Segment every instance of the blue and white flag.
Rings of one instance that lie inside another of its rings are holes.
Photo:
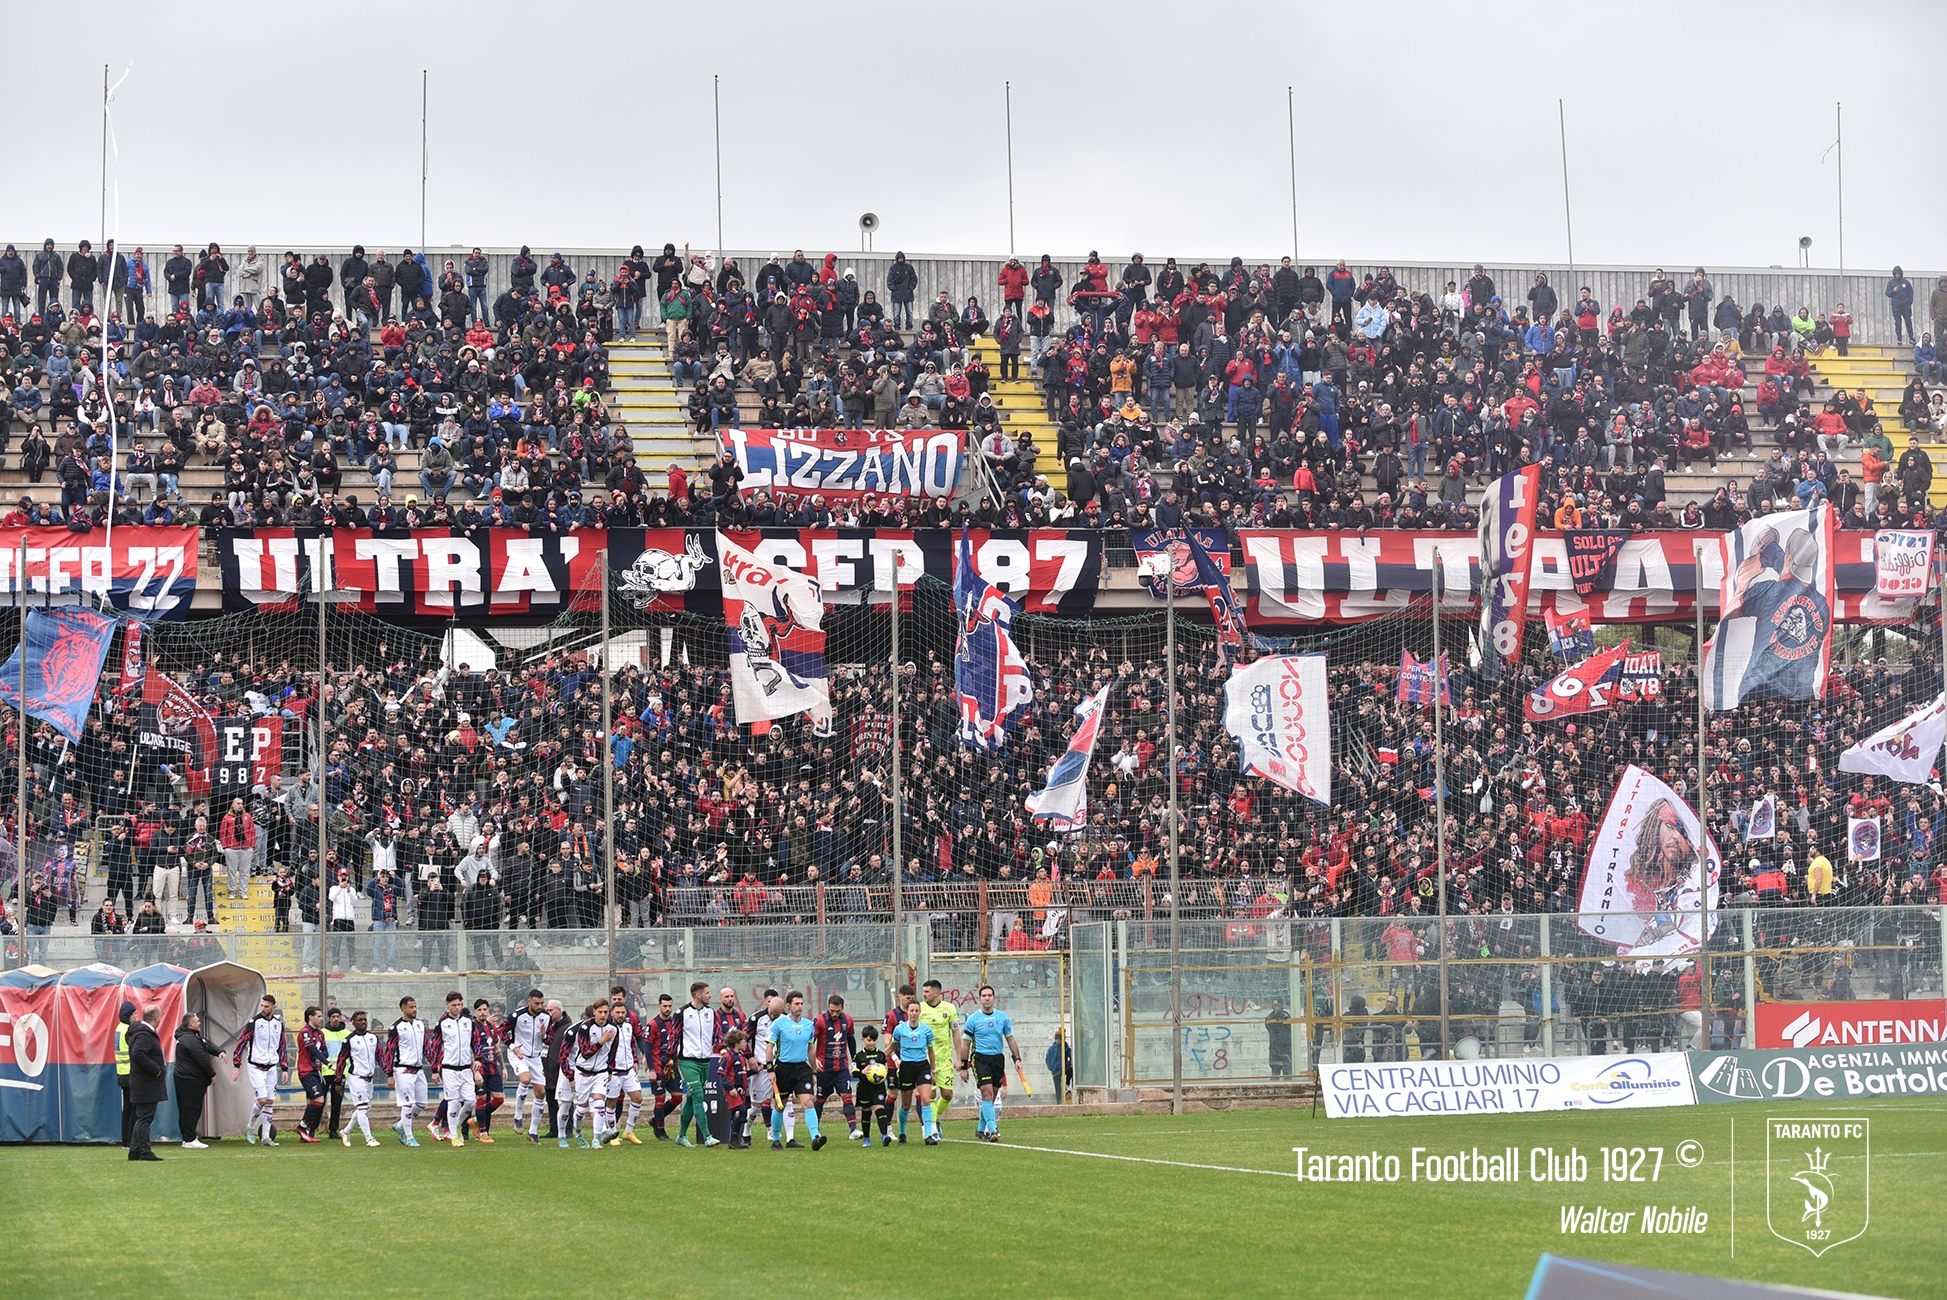
[[[1088,770],[1111,687],[1107,686],[1075,710],[1082,721],[1067,749],[1051,767],[1045,789],[1027,797],[1026,805],[1034,821],[1047,824],[1055,831],[1075,831],[1086,827],[1088,815]]]
[[[1775,839],[1777,826],[1777,808],[1775,795],[1766,795],[1755,802],[1747,819],[1743,837],[1746,842]]]
[[[1809,700],[1825,696],[1835,592],[1834,515],[1828,504],[1765,515],[1723,535],[1720,622],[1704,649],[1703,688],[1707,709],[1732,710],[1747,699]]]
[[[79,743],[119,621],[87,608],[28,609],[23,642],[0,668],[0,701],[17,709],[21,708],[22,654],[25,650],[25,712],[49,723],[75,744]]]
[[[980,749],[998,748],[1004,741],[1004,732],[1018,720],[1019,711],[1034,698],[1026,663],[1011,635],[1011,625],[1017,609],[1002,591],[975,571],[969,534],[962,529],[955,578],[955,602],[959,628],[954,674],[961,715],[960,737],[965,743]]]
[[[730,654],[730,672],[737,722],[748,725],[808,713],[820,734],[827,734],[832,714],[822,618],[823,608],[818,581],[785,567],[768,563],[718,533],[717,545]]]

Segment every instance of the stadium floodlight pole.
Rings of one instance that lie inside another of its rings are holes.
[[[16,882],[17,904],[15,932],[20,938],[20,965],[27,965],[27,952],[25,943],[26,887],[28,848],[27,775],[28,767],[28,716],[26,710],[26,663],[27,655],[25,622],[27,611],[26,591],[27,587],[26,572],[27,542],[24,531],[19,542],[15,582],[20,641],[19,646],[20,660],[17,703],[17,729]]]
[[[896,547],[893,552],[890,609],[890,683],[889,692],[891,725],[890,754],[891,787],[889,800],[891,828],[890,840],[892,855],[892,945],[894,1006],[898,987],[904,982],[901,961],[904,919],[902,897],[901,754],[899,639],[899,585],[898,576],[899,554]]]
[[[426,245],[427,184],[429,167],[428,136],[427,132],[429,93],[429,70],[422,68],[422,175],[421,198],[421,230],[420,241],[422,252]]]
[[[329,566],[332,558],[331,535],[327,533],[318,539],[313,568],[314,587],[318,606],[318,690],[315,706],[317,733],[317,758],[315,794],[318,810],[318,841],[319,861],[317,876],[319,927],[317,1005],[322,1008],[329,1006],[327,949],[329,943],[330,915],[328,886],[329,816],[326,783],[326,710],[324,696],[327,679],[327,594],[330,584]]]
[[[604,794],[603,845],[605,863],[604,913],[606,919],[609,983],[612,988],[617,982],[618,904],[615,889],[613,747],[612,725],[610,603],[608,573],[609,551],[605,547],[598,552],[600,582],[601,648],[600,671],[602,718]]]
[[[1176,676],[1176,642],[1174,620],[1174,576],[1166,573],[1163,578],[1166,603],[1166,771],[1169,795],[1167,844],[1170,886],[1170,1010],[1172,1034],[1172,1114],[1183,1113],[1183,1040],[1181,1020],[1182,1004],[1180,974],[1180,894],[1176,758],[1177,713]]]
[[[1843,134],[1842,103],[1835,101],[1835,138],[1837,183],[1838,261],[1838,274],[1842,281],[1845,273],[1843,225]]]
[[[1707,733],[1704,676],[1703,556],[1706,544],[1698,543],[1693,550],[1696,578],[1693,584],[1695,592],[1695,666],[1697,693],[1697,785],[1696,804],[1699,823],[1698,849],[1700,896],[1700,1001],[1702,1042],[1698,1050],[1709,1050],[1709,1029],[1712,1011],[1712,986],[1709,952],[1710,920],[1710,878],[1706,780],[1707,766]]]
[[[1004,86],[1006,134],[1009,230],[1009,248],[1011,258],[1016,251],[1015,236],[1014,186],[1013,181],[1011,119],[1011,81],[1005,81]]]
[[[1564,199],[1565,225],[1570,276],[1572,281],[1575,277],[1575,260],[1573,251],[1572,212],[1570,201],[1568,162],[1566,147],[1565,116],[1564,101],[1558,97],[1558,122],[1561,152]]]
[[[99,237],[104,246],[107,240],[106,217],[107,191],[107,175],[109,140],[110,66],[104,63],[103,71],[102,128],[100,202],[100,219],[101,233]],[[111,290],[113,279],[111,266],[110,279]]]
[[[1446,689],[1446,678],[1442,670],[1440,602],[1441,596],[1441,555],[1435,546],[1432,558],[1432,629],[1435,684],[1433,688],[1436,838],[1437,912],[1440,931],[1439,955],[1440,1015],[1442,1060],[1451,1060],[1449,949],[1447,931],[1447,873],[1448,869],[1442,692]]]
[[[1295,111],[1293,86],[1287,85],[1288,132],[1288,142],[1291,201],[1291,210],[1293,234],[1292,255],[1295,260],[1298,256],[1298,215],[1295,166]]]

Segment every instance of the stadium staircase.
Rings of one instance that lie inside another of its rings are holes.
[[[272,886],[268,877],[253,876],[246,892],[240,896],[231,894],[224,874],[220,869],[216,874],[215,888],[217,924],[226,935],[233,936],[236,959],[266,972],[296,971],[299,956],[292,935],[275,933],[275,915]]]
[[[671,372],[664,336],[658,332],[642,334],[635,342],[613,341],[609,346],[612,391],[606,396],[611,417],[627,426],[637,462],[652,490],[667,490],[667,468],[673,463],[693,474],[715,460],[713,441],[696,438],[686,422],[687,394],[678,391]]]

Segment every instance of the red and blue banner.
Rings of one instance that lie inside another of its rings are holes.
[[[1593,653],[1595,645],[1591,624],[1586,610],[1566,614],[1550,608],[1544,610],[1545,623],[1548,630],[1550,652],[1557,657],[1570,660],[1579,659]]]
[[[22,657],[25,653],[26,714],[51,724],[72,742],[79,744],[119,620],[86,608],[66,607],[26,612],[24,640],[0,669],[0,701],[19,709],[23,682]]]
[[[1425,705],[1433,702],[1437,696],[1440,706],[1451,706],[1448,655],[1441,654],[1437,662],[1420,662],[1409,650],[1402,649],[1396,691],[1397,702]]]
[[[1482,500],[1478,539],[1481,568],[1481,634],[1482,668],[1490,680],[1498,676],[1503,663],[1512,664],[1520,658],[1525,621],[1540,472],[1538,464],[1510,473],[1489,484]]]
[[[164,963],[129,972],[101,963],[59,973],[32,965],[0,976],[0,1142],[117,1143],[121,1138],[121,1091],[115,1070],[115,1041],[123,1002],[134,1002],[137,1017],[151,1004],[161,1011],[157,1030],[167,1060],[173,1060],[174,1033],[183,1016],[186,970]],[[158,1105],[151,1133],[158,1140],[180,1140],[172,1070],[166,1070],[171,1099]]]
[[[25,579],[29,603],[65,604],[81,600],[97,601],[104,595],[117,612],[146,620],[187,618],[197,585],[199,529],[188,525],[179,527],[131,526],[101,529],[77,533],[63,527],[0,528],[0,600],[11,607],[19,591],[21,547],[25,543]]]
[[[1576,595],[1583,598],[1612,589],[1617,557],[1623,544],[1633,535],[1623,530],[1567,530],[1561,534],[1568,558],[1570,575]]]
[[[731,454],[745,473],[739,488],[746,494],[766,489],[774,500],[793,503],[816,494],[829,503],[858,500],[867,495],[933,499],[951,497],[958,490],[966,448],[966,431],[929,428],[909,429],[855,429],[833,428],[761,429],[726,428],[718,431],[720,449]]]
[[[1524,703],[1524,716],[1532,721],[1564,718],[1610,708],[1618,696],[1624,661],[1629,655],[1628,641],[1616,648],[1594,655],[1559,674],[1541,687],[1528,693]]]
[[[974,567],[970,537],[963,530],[954,588],[959,628],[955,660],[956,691],[961,711],[961,740],[978,749],[998,748],[1019,711],[1034,699],[1025,660],[1010,635],[1016,608],[998,588],[980,578]]]
[[[1081,721],[1067,749],[1051,767],[1044,789],[1028,796],[1026,806],[1033,820],[1059,832],[1077,831],[1086,827],[1088,820],[1088,771],[1111,686],[1106,686],[1076,709]]]

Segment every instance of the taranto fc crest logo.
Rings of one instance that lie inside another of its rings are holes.
[[[1767,1124],[1767,1222],[1772,1234],[1820,1256],[1832,1248],[1863,1236],[1870,1220],[1870,1121],[1863,1118],[1768,1118]]]

